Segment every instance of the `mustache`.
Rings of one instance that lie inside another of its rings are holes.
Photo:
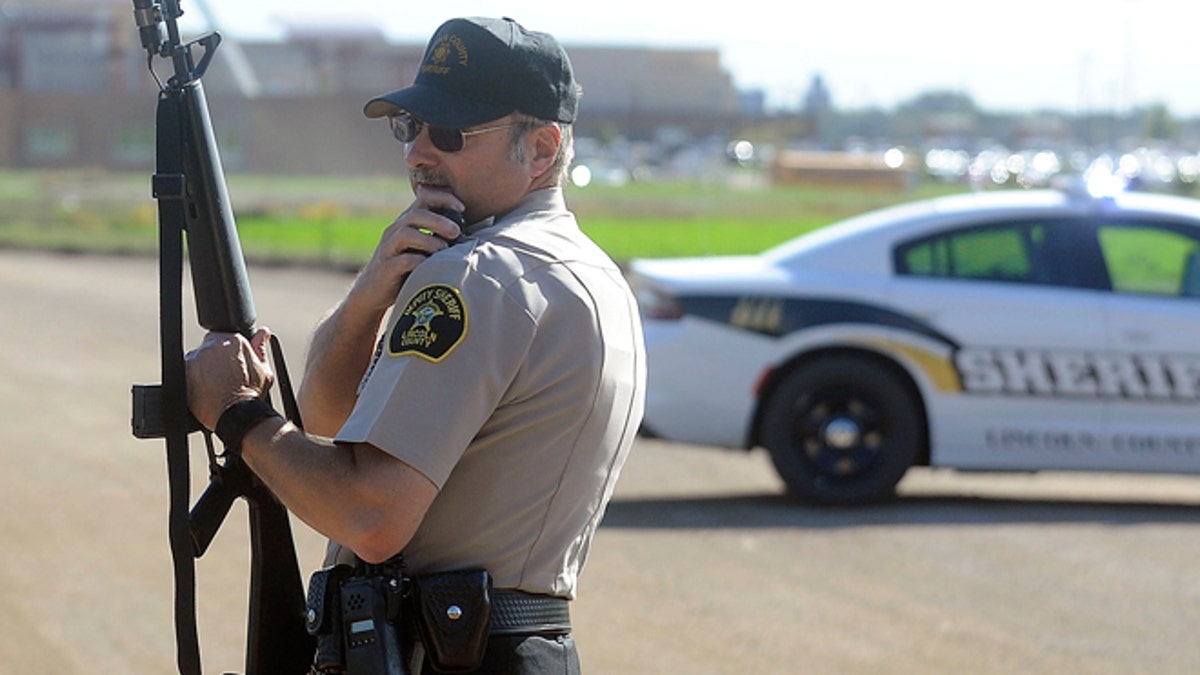
[[[416,168],[409,171],[410,181],[414,184],[425,185],[436,188],[446,188],[450,186],[450,181],[436,170],[427,168]]]

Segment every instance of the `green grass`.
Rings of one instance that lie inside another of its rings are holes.
[[[930,185],[907,191],[837,188],[764,187],[743,179],[740,186],[709,183],[637,183],[622,187],[567,188],[567,198],[583,229],[619,262],[634,258],[756,253],[795,236],[846,217],[891,204],[963,189]],[[284,259],[354,266],[369,258],[383,230],[412,199],[407,186],[398,178],[341,178],[230,176],[228,182],[242,244],[249,259]],[[0,245],[80,251],[153,253],[157,246],[156,204],[149,194],[148,174],[0,171]]]

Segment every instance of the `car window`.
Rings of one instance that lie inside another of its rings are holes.
[[[1098,229],[1098,238],[1114,291],[1123,293],[1194,297],[1200,297],[1200,241],[1194,236],[1179,229],[1165,225],[1133,224],[1114,223],[1101,225]]]
[[[896,257],[898,272],[906,275],[1023,282],[1035,281],[1031,249],[1045,237],[1041,226],[1010,225],[968,228],[945,233],[900,246]]]
[[[1077,288],[1108,289],[1109,285],[1103,262],[1090,225],[1084,220],[1063,219],[1050,221],[1030,220],[964,227],[900,244],[895,251],[894,260],[897,273],[903,275],[1006,282]]]
[[[902,247],[899,256],[899,273],[910,275],[1017,281],[1030,280],[1031,266],[1023,229],[1011,228],[986,228],[954,232]]]

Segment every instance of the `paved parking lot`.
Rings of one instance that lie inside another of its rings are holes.
[[[1200,578],[1200,478],[1043,475],[979,476],[914,470],[894,503],[869,508],[813,509],[787,502],[765,456],[642,441],[637,445],[596,542],[573,610],[586,671],[594,675],[642,673],[1192,673],[1200,670]],[[170,560],[166,537],[166,476],[161,441],[137,441],[129,433],[129,386],[158,379],[155,262],[0,251],[0,533],[6,554],[0,558],[0,670],[17,673],[174,673]],[[238,506],[199,566],[201,633],[206,672],[242,671],[248,557],[244,508]],[[294,369],[301,363],[308,329],[351,281],[348,276],[295,269],[254,269],[251,274],[261,321],[281,335]],[[305,573],[319,563],[323,540],[298,523],[298,548]],[[195,449],[195,495],[206,482],[201,450]]]

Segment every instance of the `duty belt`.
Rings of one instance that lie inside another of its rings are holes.
[[[514,589],[492,589],[490,594],[491,606],[489,629],[490,635],[506,635],[544,633],[569,633],[571,629],[569,609],[569,601],[563,598],[529,593]]]

